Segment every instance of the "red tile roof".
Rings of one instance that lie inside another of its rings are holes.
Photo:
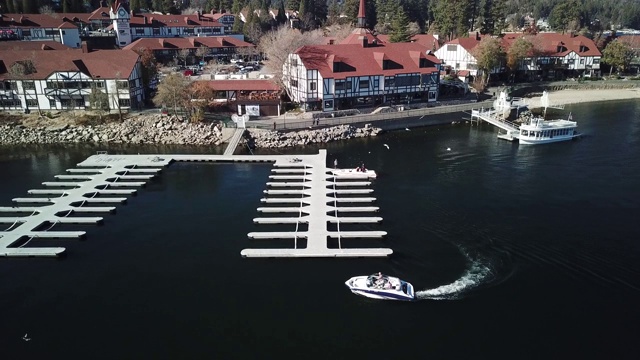
[[[130,19],[130,27],[187,27],[191,28],[196,27],[223,27],[223,25],[209,17],[196,14],[188,15],[165,15],[145,13],[143,14],[135,14]]]
[[[119,78],[124,79],[128,79],[138,60],[139,56],[135,52],[127,50],[102,50],[85,53],[80,50],[52,50],[44,56],[39,56],[34,50],[28,51],[23,50],[17,51],[4,51],[0,52],[0,80],[13,78],[8,71],[14,63],[27,60],[31,60],[35,66],[36,72],[25,77],[29,79],[45,79],[55,72],[66,71],[70,71],[74,72],[79,71],[93,78],[114,79]]]
[[[616,37],[617,41],[619,41],[629,45],[632,49],[636,50],[640,49],[640,36],[636,35],[623,35]]]
[[[367,40],[367,44],[379,44],[383,42],[379,39],[369,30],[365,28],[355,28],[346,38],[342,40],[339,44],[351,44],[356,45],[356,44],[361,46],[365,37]]]
[[[433,34],[416,34],[411,38],[411,42],[415,42],[421,44],[429,49],[434,51],[440,48],[440,44]],[[377,38],[384,43],[389,43],[389,35],[379,34],[378,33]]]
[[[30,50],[28,51],[37,50],[68,50],[72,48],[56,41],[48,40],[50,41],[0,41],[0,51],[21,50]]]
[[[593,40],[581,35],[564,34],[556,33],[539,33],[535,35],[529,35],[516,33],[505,34],[502,40],[503,46],[506,50],[519,38],[525,36],[529,38],[531,42],[535,44],[542,53],[543,56],[548,56],[555,57],[564,56],[570,52],[574,52],[580,56],[602,56]]]
[[[86,21],[86,14],[79,14],[72,13],[68,14],[2,14],[0,17],[0,27],[19,28],[58,28],[64,24],[69,24],[74,27],[78,27],[72,23],[75,22],[81,22]]]
[[[219,91],[234,91],[232,90],[241,91],[281,91],[280,87],[270,80],[212,80],[207,82],[212,89]]]
[[[379,75],[392,76],[399,74],[412,73],[429,74],[437,71],[435,65],[441,63],[435,56],[425,54],[428,48],[417,43],[390,43],[372,47],[363,47],[359,45],[342,44],[336,45],[318,45],[301,47],[295,53],[299,55],[306,68],[310,70],[318,70],[323,78],[331,78],[342,79],[355,76]],[[333,62],[341,62],[348,71],[333,72]],[[419,67],[420,59],[426,59],[431,66],[424,68]],[[393,65],[383,71],[382,60],[389,60]]]
[[[249,47],[255,47],[255,45],[246,42],[233,37],[214,37],[199,37],[179,38],[175,37],[171,38],[141,38],[123,48],[129,50],[139,50],[144,48],[152,50],[173,49],[191,49],[204,46],[211,48]]]

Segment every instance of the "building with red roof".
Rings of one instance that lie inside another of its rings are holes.
[[[430,49],[418,43],[382,43],[369,32],[363,30],[364,22],[363,0],[360,1],[359,25],[348,41],[333,45],[303,46],[288,56],[283,66],[283,84],[291,100],[298,103],[306,110],[315,110],[330,111],[351,108],[355,106],[375,106],[389,102],[406,102],[416,99],[436,102],[438,97],[440,61],[430,53]]]
[[[240,40],[234,37],[224,37],[208,37],[154,38],[141,38],[123,48],[140,52],[139,51],[146,49],[151,50],[158,61],[163,62],[169,61],[175,58],[181,50],[186,49],[190,50],[193,56],[199,48],[205,48],[209,51],[204,57],[209,59],[213,58],[220,59],[230,59],[237,53],[242,52],[241,48],[247,53],[256,48],[253,44]]]
[[[12,110],[33,109],[38,108],[42,110],[65,109],[85,109],[91,107],[90,96],[95,91],[106,94],[109,109],[126,109],[138,106],[144,99],[140,60],[138,53],[127,50],[110,50],[90,51],[84,47],[80,49],[38,51],[33,49],[22,50],[0,51],[0,109]]]
[[[276,116],[281,114],[281,99],[282,89],[271,80],[259,79],[248,79],[246,80],[215,80],[207,81],[207,84],[215,91],[215,104],[222,104],[227,106],[239,115],[247,114],[251,116]]]
[[[523,37],[532,43],[533,47],[531,54],[520,61],[517,68],[518,75],[529,80],[542,79],[563,79],[567,77],[584,76],[597,76],[600,72],[600,62],[602,55],[593,40],[581,35],[553,33],[540,33],[533,35],[518,33],[509,33],[500,38],[505,54],[516,40]],[[446,43],[434,53],[442,61],[443,67],[448,68],[456,72],[467,71],[472,78],[480,74],[474,54],[474,50],[486,35],[480,35],[476,33],[475,36],[454,39]],[[503,73],[507,70],[505,62],[491,71],[493,73]]]

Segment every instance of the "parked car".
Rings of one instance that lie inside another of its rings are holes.
[[[244,66],[246,67],[242,67],[240,70],[241,73],[245,73],[250,72],[255,70],[256,69],[252,66]]]
[[[183,74],[185,76],[190,76],[194,75],[194,74],[193,70],[188,70],[190,69],[186,70],[185,70]]]

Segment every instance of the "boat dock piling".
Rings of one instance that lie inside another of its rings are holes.
[[[377,212],[380,208],[373,206],[342,206],[346,204],[373,203],[376,198],[357,196],[372,193],[370,181],[341,181],[331,174],[326,165],[326,150],[320,150],[316,155],[200,155],[112,155],[101,153],[91,156],[63,175],[56,176],[57,181],[42,182],[46,189],[32,189],[27,192],[35,197],[12,199],[20,205],[12,207],[0,207],[0,212],[11,216],[0,217],[0,223],[12,225],[0,232],[0,256],[57,256],[66,250],[62,247],[28,247],[30,240],[40,238],[77,238],[85,236],[85,231],[50,231],[58,224],[95,224],[103,221],[102,217],[81,216],[85,213],[110,213],[115,211],[115,206],[83,206],[89,203],[124,203],[128,198],[115,196],[136,195],[136,188],[144,185],[172,162],[222,162],[273,163],[272,173],[267,184],[266,197],[258,201],[268,205],[256,208],[259,213],[281,213],[283,217],[258,217],[253,220],[258,224],[287,224],[292,227],[292,231],[268,231],[250,232],[247,237],[261,241],[271,239],[293,239],[292,248],[248,248],[241,251],[242,257],[387,257],[394,251],[387,248],[342,248],[342,239],[362,238],[379,239],[387,234],[383,231],[358,231],[340,230],[340,224],[368,224],[381,222],[383,218],[375,216],[344,217],[339,214],[353,212],[358,213]],[[327,239],[338,239],[338,248],[330,248]],[[272,204],[291,204],[286,207],[268,206]],[[298,239],[305,239],[306,246],[299,244]],[[300,224],[306,224],[306,230],[300,230]],[[338,229],[330,231],[329,224]]]

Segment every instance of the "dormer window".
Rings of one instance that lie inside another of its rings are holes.
[[[580,48],[580,52],[585,52],[589,50],[589,48],[583,45],[581,45]]]

